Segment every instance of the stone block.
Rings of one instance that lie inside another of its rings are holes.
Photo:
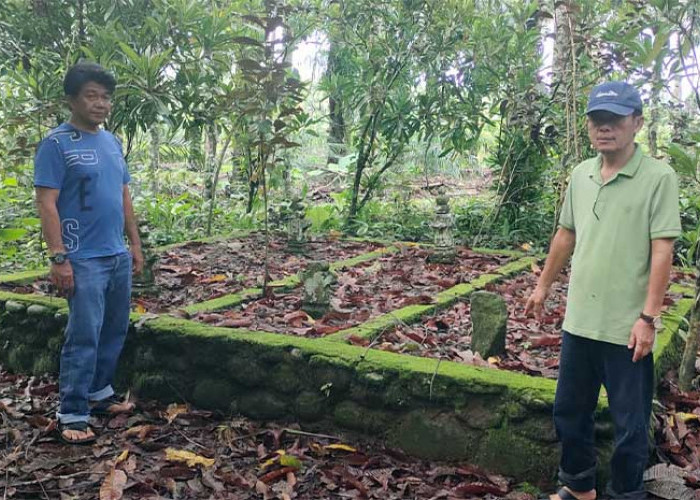
[[[238,356],[234,356],[229,359],[227,366],[227,370],[233,380],[246,387],[254,387],[262,385],[267,376],[266,370],[262,364],[255,359],[247,357]]]
[[[206,378],[198,381],[195,386],[192,396],[193,402],[203,408],[213,410],[227,410],[230,406],[234,391],[230,383],[224,380],[206,379]]]
[[[315,421],[321,418],[327,407],[327,398],[320,393],[305,391],[298,396],[295,402],[295,413],[302,421]]]
[[[415,410],[405,415],[392,429],[389,436],[389,442],[408,453],[425,459],[456,460],[465,459],[473,454],[478,448],[481,432],[470,429],[452,414],[423,410]]]
[[[8,300],[5,304],[5,310],[9,313],[21,313],[25,311],[26,309],[26,305],[21,302],[10,300]]]
[[[252,418],[264,420],[281,418],[289,416],[286,402],[281,398],[270,392],[264,391],[255,391],[257,392],[247,394],[237,399],[235,408],[243,414]]]
[[[371,434],[377,434],[384,433],[387,429],[388,424],[391,420],[389,413],[364,407],[352,401],[344,401],[335,406],[333,416],[334,420],[337,424],[350,429],[365,432]]]
[[[26,311],[29,316],[42,316],[47,315],[52,311],[48,307],[41,305],[37,304],[33,304],[28,307]]]
[[[497,408],[497,401],[476,397],[471,397],[466,399],[463,405],[455,411],[456,417],[470,428],[482,430],[498,427],[503,421],[503,412]]]
[[[505,301],[500,295],[489,292],[479,291],[472,294],[470,299],[471,305],[472,335],[471,347],[474,352],[478,352],[483,358],[500,355],[505,352],[505,343],[508,313]]]

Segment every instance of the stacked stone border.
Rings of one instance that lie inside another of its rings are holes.
[[[242,414],[258,419],[299,420],[309,429],[334,427],[377,437],[418,457],[446,460],[463,460],[545,487],[553,483],[558,460],[556,436],[550,419],[556,381],[516,373],[358,347],[345,342],[350,334],[372,339],[398,322],[411,322],[464,298],[477,289],[528,270],[537,257],[513,253],[517,259],[491,273],[439,293],[434,304],[407,307],[322,339],[308,339],[289,335],[214,327],[168,316],[132,314],[131,330],[121,361],[119,387],[132,388],[139,395],[169,401],[187,401],[204,408]],[[64,299],[0,292],[0,362],[14,372],[55,374],[68,307]],[[657,377],[677,365],[683,346],[682,327],[692,305],[692,289],[674,286],[671,291],[685,295],[664,316],[664,331],[658,335],[655,351]],[[596,437],[603,457],[609,455],[612,433],[607,416],[607,403],[603,398],[597,407],[601,418]],[[346,267],[380,256],[393,248],[389,247],[333,264],[335,268]],[[38,274],[24,273],[0,276],[2,282],[32,281]],[[209,302],[205,309],[228,307],[236,303],[229,295],[227,304]],[[296,286],[295,276],[275,284],[284,287]],[[487,250],[482,253],[507,253]]]

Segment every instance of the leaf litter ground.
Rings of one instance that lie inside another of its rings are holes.
[[[136,297],[132,305],[139,312],[157,313],[239,292],[243,289],[262,286],[264,271],[264,235],[255,233],[245,237],[212,243],[192,242],[162,252],[154,270],[158,293],[151,296]],[[381,244],[369,242],[322,239],[316,239],[308,243],[305,255],[296,255],[287,252],[285,239],[271,239],[269,251],[269,265],[268,272],[271,280],[276,281],[298,273],[312,260],[327,260],[331,262],[348,259],[380,248]],[[0,284],[1,288],[18,293],[52,294],[48,279],[40,279],[29,285],[17,286]]]
[[[356,325],[383,314],[411,305],[433,303],[437,293],[461,283],[467,283],[481,275],[494,271],[513,259],[507,256],[478,254],[465,248],[459,248],[456,264],[440,264],[427,262],[432,250],[412,245],[398,245],[400,251],[337,272],[338,283],[334,285],[330,310],[322,317],[314,321],[303,309],[301,287],[285,292],[275,291],[269,296],[223,312],[195,314],[192,319],[218,326],[243,328],[312,337],[327,335]]]
[[[566,305],[566,296],[568,284],[568,274],[564,272],[553,285],[547,301],[541,322],[525,316],[524,311],[527,299],[536,286],[540,268],[533,265],[533,272],[524,274],[487,286],[487,290],[498,294],[505,299],[509,315],[506,336],[506,352],[501,356],[491,357],[485,360],[471,349],[471,333],[472,329],[469,299],[460,301],[451,307],[423,318],[420,322],[412,324],[401,324],[382,333],[372,344],[374,348],[406,354],[443,359],[461,363],[505,369],[548,378],[557,378],[562,327]],[[679,299],[681,295],[668,293],[664,303],[666,308]],[[357,345],[370,346],[369,339],[350,338]]]
[[[264,425],[239,417],[228,418],[181,404],[164,405],[151,401],[140,401],[135,415],[93,420],[99,439],[93,446],[65,446],[55,440],[55,423],[52,419],[57,403],[57,384],[52,378],[19,376],[0,371],[0,478],[0,494],[12,499],[46,498],[63,500],[91,498],[110,499],[266,499],[436,499],[463,498],[531,500],[531,495],[516,491],[508,479],[465,463],[453,464],[419,461],[371,442],[342,439],[336,436],[303,432],[295,423],[285,427],[273,424]]]
[[[91,446],[68,446],[57,443],[53,418],[57,403],[57,384],[53,378],[14,375],[0,370],[0,492],[4,499],[190,499],[262,500],[269,499],[329,500],[346,498],[433,500],[445,499],[532,500],[536,497],[521,490],[509,479],[466,463],[442,463],[416,460],[375,443],[341,436],[305,432],[296,425],[261,424],[239,417],[227,417],[181,404],[166,405],[152,401],[140,401],[135,415],[93,420],[99,439]],[[659,498],[671,500],[700,500],[700,392],[680,393],[675,383],[675,373],[666,378],[655,406],[656,464],[645,472],[645,486]]]

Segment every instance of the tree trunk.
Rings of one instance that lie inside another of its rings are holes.
[[[664,83],[662,77],[663,61],[659,58],[654,63],[651,80],[651,87],[649,120],[647,124],[648,136],[647,136],[650,155],[656,158],[658,151],[658,128],[660,116],[660,96]],[[657,32],[654,37],[658,36]]]
[[[696,270],[696,277],[694,305],[691,314],[690,324],[679,372],[679,385],[681,389],[686,392],[692,390],[692,382],[696,374],[695,366],[700,342],[700,264]]]
[[[187,129],[185,133],[186,138],[189,148],[188,147],[187,159],[188,169],[191,171],[198,172],[203,169],[201,136],[201,130],[199,126],[194,126]]]
[[[291,151],[288,149],[283,151],[282,173],[284,196],[288,201],[291,197],[292,189],[292,178],[291,171],[292,167],[290,159],[290,155]],[[293,52],[291,49],[291,42],[293,35],[291,28],[288,26],[284,28],[283,41],[283,63],[292,67],[292,58]]]
[[[151,184],[151,190],[154,197],[158,192],[159,187],[158,184],[159,158],[160,140],[160,135],[157,124],[153,124],[150,128],[151,144],[149,163],[149,172]]]
[[[345,226],[347,230],[352,232],[354,229],[354,223],[358,213],[359,194],[362,176],[364,170],[365,164],[360,162],[360,158],[358,158],[353,183],[351,195],[351,201]]]
[[[85,43],[86,34],[85,27],[85,15],[84,0],[78,0],[78,36],[81,46]]]
[[[214,171],[216,167],[216,160],[217,148],[218,132],[216,123],[212,121],[207,126],[206,158],[205,170],[208,174]]]
[[[259,181],[254,178],[256,170],[256,164],[253,157],[252,150],[249,144],[246,144],[245,149],[246,172],[248,183],[248,193],[246,209],[246,214],[250,214],[252,211],[254,202],[258,192]]]
[[[580,86],[578,81],[575,37],[578,20],[576,16],[580,9],[574,0],[569,0],[556,4],[555,9],[555,38],[553,66],[553,88],[563,91],[564,99],[563,103],[565,119],[563,125],[566,141],[563,148],[560,173],[556,182],[558,193],[558,197],[552,229],[552,236],[556,230],[559,216],[565,193],[566,183],[571,167],[581,161],[582,154],[578,124],[578,112],[577,101],[580,91]]]
[[[328,138],[328,147],[329,151],[327,164],[337,164],[340,157],[346,155],[345,142],[345,126],[342,99],[339,91],[337,89],[329,95],[329,112],[330,124]],[[330,39],[330,45],[326,75],[326,79],[330,80],[337,73],[341,66],[341,63],[337,48],[337,44]]]

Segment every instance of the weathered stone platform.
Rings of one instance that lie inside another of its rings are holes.
[[[434,459],[468,461],[520,480],[546,486],[554,481],[558,458],[557,444],[551,418],[555,381],[499,370],[397,354],[349,345],[345,340],[350,334],[372,338],[396,322],[411,322],[485,287],[489,283],[529,270],[534,258],[515,254],[513,261],[497,271],[439,293],[434,304],[410,306],[325,338],[313,339],[241,329],[218,328],[168,316],[132,315],[131,331],[121,361],[119,387],[133,389],[138,395],[169,401],[188,401],[203,408],[239,413],[257,419],[299,420],[308,428],[338,427],[380,438],[412,455]],[[0,362],[11,371],[36,373],[57,372],[62,333],[67,317],[67,305],[63,299],[0,292]],[[655,351],[658,375],[677,364],[684,344],[678,330],[692,303],[691,298],[682,298],[664,317],[665,330],[659,335]],[[608,453],[613,434],[606,418],[606,403],[601,399],[598,441],[603,457]],[[194,310],[211,310],[226,307],[255,295],[255,289],[243,293],[190,307]],[[389,248],[353,259],[358,262],[393,250]],[[33,274],[0,278],[1,281],[29,279]],[[690,295],[693,291],[676,287],[674,292]],[[278,286],[295,286],[294,277]],[[342,262],[334,266],[349,266],[355,262]]]

